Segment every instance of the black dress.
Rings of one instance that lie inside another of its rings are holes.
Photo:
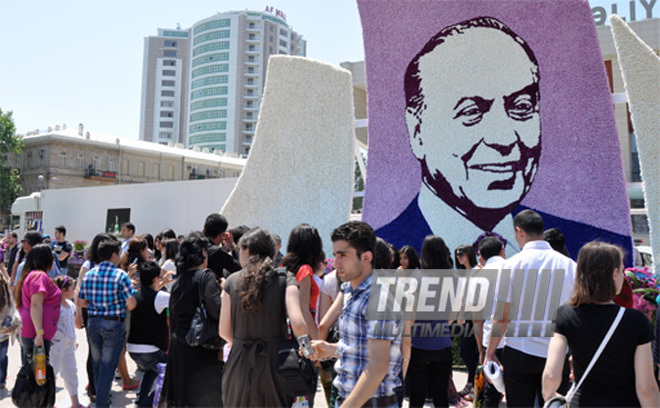
[[[292,403],[286,395],[278,378],[276,370],[279,346],[286,336],[285,318],[282,313],[283,301],[277,276],[273,270],[269,273],[263,297],[263,303],[260,313],[256,314],[245,313],[241,308],[240,296],[241,284],[245,272],[241,271],[231,275],[225,283],[224,288],[231,296],[231,313],[233,336],[232,348],[225,369],[223,380],[223,402],[226,407],[290,407]],[[297,285],[295,277],[287,273],[287,286]]]
[[[217,407],[222,406],[222,392],[221,388],[223,364],[221,351],[207,349],[200,346],[192,347],[186,343],[185,337],[190,327],[192,319],[199,302],[199,296],[197,279],[193,279],[197,270],[189,270],[179,275],[173,286],[169,303],[171,334],[166,371],[159,406],[164,407],[201,407],[208,406]],[[210,318],[219,321],[221,301],[219,285],[212,271],[208,270],[205,274],[204,289],[205,305]]]
[[[653,341],[653,336],[648,318],[640,311],[632,309],[626,309],[622,319],[609,342],[571,402],[571,407],[616,407],[636,407],[640,406],[636,393],[635,382],[634,355],[638,346]],[[614,304],[599,305],[595,304],[586,304],[575,308],[565,304],[558,308],[555,331],[565,336],[573,355],[573,365],[576,383],[579,381],[618,313],[619,306]]]

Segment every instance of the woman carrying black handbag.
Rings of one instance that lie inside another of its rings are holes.
[[[224,306],[221,313],[220,334],[231,346],[223,378],[223,401],[225,406],[238,407],[290,407],[292,403],[278,374],[277,367],[278,352],[287,335],[284,311],[288,315],[293,333],[297,337],[307,334],[307,328],[302,315],[296,279],[291,273],[286,276],[285,307],[283,309],[278,274],[272,263],[271,257],[275,255],[275,243],[270,233],[264,229],[259,228],[246,233],[238,243],[242,270],[231,275],[225,283],[222,297]]]
[[[198,233],[191,233],[181,244],[177,259],[177,279],[173,286],[170,298],[170,326],[171,334],[166,371],[159,403],[160,407],[201,407],[208,406],[217,407],[222,406],[222,392],[221,388],[223,364],[219,350],[198,345],[191,346],[186,339],[197,310],[201,305],[201,299],[209,320],[218,323],[220,311],[220,288],[214,274],[206,271],[208,239]],[[199,297],[200,291],[199,285],[203,286],[203,300]]]

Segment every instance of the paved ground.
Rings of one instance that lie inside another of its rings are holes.
[[[20,368],[20,347],[18,341],[9,347],[8,354],[9,360],[8,371],[7,388],[0,390],[0,408],[11,407],[13,406],[10,393],[15,381],[16,375]],[[87,383],[85,364],[87,353],[87,346],[84,330],[77,330],[78,346],[76,353],[76,360],[78,364],[79,392],[79,397],[80,401],[83,405],[88,406],[90,402],[85,392],[85,387]],[[113,384],[111,398],[113,407],[135,407],[133,402],[137,396],[136,391],[123,391],[122,388],[121,380],[115,380]],[[70,400],[68,394],[65,389],[63,380],[57,377],[57,397],[56,406],[62,408],[70,406]],[[467,379],[467,375],[465,372],[455,371],[453,376],[457,390],[462,389]],[[325,398],[320,386],[316,396],[315,408],[326,408]],[[127,355],[127,363],[129,368],[129,372],[136,378],[140,377],[141,373],[137,371],[134,363]],[[403,408],[408,408],[407,400]],[[426,407],[433,407],[430,403]]]

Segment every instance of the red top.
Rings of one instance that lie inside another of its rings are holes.
[[[305,264],[300,267],[296,273],[296,279],[299,284],[305,277],[310,277],[311,281],[310,307],[310,312],[314,318],[316,314],[316,309],[318,297],[320,292],[319,288],[314,278],[313,270],[310,265]]]

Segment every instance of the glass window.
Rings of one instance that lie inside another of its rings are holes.
[[[230,27],[231,23],[231,19],[223,19],[221,20],[216,20],[205,23],[196,27],[193,31],[194,35],[209,30],[222,27]]]
[[[115,172],[116,170],[116,163],[115,159],[109,159],[108,162],[108,171],[111,172]]]
[[[171,40],[165,40],[164,42],[164,46],[167,47],[177,47],[177,41]]]
[[[176,60],[163,60],[163,66],[176,66]]]
[[[163,76],[174,76],[176,75],[176,71],[174,70],[163,70],[162,73]]]
[[[100,170],[101,168],[101,156],[99,155],[94,155],[93,158],[93,166],[94,170]]]
[[[162,80],[162,86],[167,86],[171,87],[175,86],[175,81],[173,80]]]
[[[172,118],[173,116],[173,112],[171,111],[161,111],[160,113],[160,117],[163,118]]]
[[[174,102],[172,101],[161,101],[160,104],[161,107],[172,107],[174,106]]]
[[[164,90],[162,91],[161,92],[161,96],[166,97],[174,97],[174,91]]]
[[[172,137],[172,133],[170,132],[159,132],[159,138],[170,139]]]
[[[60,152],[59,158],[60,160],[60,168],[66,168],[67,166],[67,153],[65,152]]]
[[[78,154],[77,156],[78,164],[77,168],[80,170],[82,170],[85,168],[84,165],[84,155],[82,154]]]
[[[161,121],[159,125],[160,125],[161,128],[173,128],[173,122],[171,121]]]
[[[175,50],[164,50],[163,55],[165,57],[177,57],[177,51]]]

